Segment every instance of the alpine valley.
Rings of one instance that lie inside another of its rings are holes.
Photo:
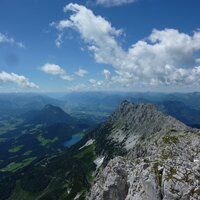
[[[200,196],[200,129],[200,106],[199,99],[200,93],[189,93],[185,94],[175,93],[170,94],[154,93],[121,93],[92,92],[88,93],[70,93],[61,97],[54,97],[38,94],[0,94],[0,111],[1,115],[0,128],[0,200],[109,200],[198,200]]]

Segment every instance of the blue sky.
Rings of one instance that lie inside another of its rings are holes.
[[[36,0],[1,0],[0,5],[0,92],[32,91],[43,92],[54,92],[98,90],[143,91],[199,91],[200,75],[200,11],[200,0],[96,0],[90,1]]]

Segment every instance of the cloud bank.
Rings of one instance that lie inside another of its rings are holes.
[[[15,45],[20,48],[25,48],[25,46],[22,42],[18,42],[14,40],[14,38],[8,36],[0,32],[0,43],[9,43],[7,44]]]
[[[126,50],[120,45],[119,38],[123,31],[112,26],[110,22],[100,16],[96,16],[91,10],[81,5],[71,3],[65,6],[64,12],[72,12],[69,18],[54,24],[57,29],[64,34],[64,31],[70,28],[78,32],[80,36],[87,46],[88,50],[92,53],[96,62],[113,66],[115,74],[111,75],[111,73],[104,71],[103,74],[105,78],[104,83],[108,85],[122,86],[128,88],[139,87],[171,86],[169,87],[177,86],[181,87],[190,85],[191,86],[200,84],[200,59],[198,54],[200,49],[200,30],[197,30],[190,34],[183,33],[175,29],[168,29],[160,30],[154,29],[149,36],[144,39],[140,40],[133,44]]]
[[[69,81],[73,80],[73,77],[67,74],[64,69],[63,69],[58,65],[49,63],[45,63],[47,64],[44,64],[41,68],[42,71],[48,74],[59,76],[61,79]]]
[[[19,86],[24,88],[28,88],[37,89],[40,87],[34,83],[29,81],[29,79],[24,76],[13,73],[8,73],[3,71],[3,72],[0,73],[0,82],[8,82],[15,83]]]

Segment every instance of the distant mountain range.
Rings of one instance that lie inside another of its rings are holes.
[[[163,93],[154,93],[148,92],[144,93],[104,92],[73,92],[65,95],[56,99],[54,98],[39,94],[34,94],[32,93],[28,94],[24,93],[14,94],[0,94],[0,120],[9,119],[26,113],[29,111],[33,112],[42,109],[45,105],[49,104],[60,107],[66,112],[75,117],[82,120],[86,120],[97,124],[105,120],[116,108],[119,104],[121,102],[125,99],[131,102],[138,103],[151,103],[156,105],[161,111],[178,119],[188,125],[195,127],[200,125],[200,93],[196,92],[192,93],[171,93],[167,94]]]
[[[42,109],[45,105],[50,104],[57,106],[61,106],[61,102],[59,100],[48,97],[48,96],[30,93],[1,93],[0,96],[0,120],[3,119],[17,116],[20,114],[30,111],[34,110],[38,110]]]
[[[198,127],[200,124],[200,93],[196,92],[190,93],[171,93],[167,94],[163,93],[153,93],[149,92],[143,93],[135,93],[115,92],[111,93],[105,92],[74,92],[66,94],[62,97],[56,98],[49,97],[45,95],[39,94],[30,93],[4,94],[0,94],[0,120],[10,119],[16,117],[29,111],[33,112],[34,111],[41,110],[45,105],[50,104],[61,108],[72,116],[82,120],[86,120],[90,123],[95,123],[97,124],[105,120],[116,108],[121,102],[125,99],[132,102],[139,103],[151,103],[155,104],[158,108],[160,110],[166,114],[170,115],[189,125]]]
[[[198,126],[200,123],[200,93],[196,92],[192,93],[173,93],[169,94],[161,93],[153,93],[149,92],[143,93],[122,93],[118,92],[114,93],[102,92],[92,92],[80,93],[71,93],[66,95],[61,99],[65,102],[64,107],[68,108],[69,112],[76,113],[80,113],[84,111],[86,113],[90,113],[94,112],[95,113],[100,112],[104,118],[112,113],[116,108],[119,103],[125,99],[132,102],[137,103],[151,103],[156,105],[160,111],[164,112],[165,114],[170,115],[178,119],[188,125],[194,126]]]

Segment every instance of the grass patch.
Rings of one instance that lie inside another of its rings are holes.
[[[172,135],[166,134],[168,135],[166,135],[162,138],[164,143],[166,144],[170,144],[174,143],[175,144],[179,141],[177,137]]]
[[[143,159],[144,163],[150,163],[149,159],[145,158],[144,157],[144,161]]]
[[[24,146],[25,145],[18,145],[20,146],[16,146],[13,148],[8,150],[9,153],[15,153],[21,150]]]
[[[175,168],[171,167],[170,168],[167,175],[167,181],[170,181],[168,180],[173,179],[173,175],[177,174],[177,170]]]
[[[29,150],[22,155],[27,156],[31,154],[32,152],[32,150]]]
[[[83,158],[88,155],[93,155],[94,153],[95,148],[95,144],[91,144],[91,145],[78,152],[75,156],[75,157],[80,159]]]
[[[155,175],[158,183],[161,188],[162,180],[162,171],[159,171],[158,168],[160,165],[160,163],[158,162],[156,162],[154,163],[152,168]]]
[[[18,119],[18,120],[8,122],[8,121],[3,122],[3,123],[0,127],[0,135],[2,135],[6,133],[17,129],[17,126],[21,124],[23,121],[22,119]]]
[[[162,150],[161,159],[166,160],[172,158],[173,155],[171,150],[167,149],[163,149],[165,150]]]
[[[35,125],[35,127],[28,131],[33,132],[34,132],[34,133],[41,129],[44,125],[42,124],[36,124],[38,125]]]
[[[0,135],[2,135],[10,131],[16,130],[16,126],[13,124],[14,125],[7,123],[6,123],[1,127],[0,128]]]
[[[44,138],[41,134],[37,137],[37,139],[42,146],[46,146],[47,144],[56,142],[58,139],[58,137],[56,137],[53,139],[48,139]]]
[[[13,162],[9,164],[5,167],[0,170],[2,172],[15,172],[20,169],[26,166],[27,166],[37,158],[38,157],[34,157],[26,159],[21,162],[16,162],[18,163]]]
[[[88,182],[91,183],[94,181],[94,177],[93,172],[89,172],[91,173],[88,173],[87,178]]]

